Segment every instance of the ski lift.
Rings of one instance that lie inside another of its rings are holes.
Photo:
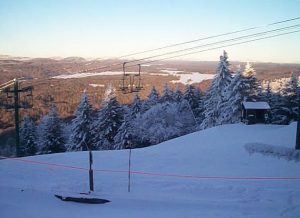
[[[143,88],[141,84],[141,66],[142,65],[138,64],[139,69],[138,74],[134,74],[133,76],[132,87],[132,92],[138,92]]]
[[[141,80],[141,66],[142,65],[138,64],[139,69],[138,74],[132,74],[126,73],[125,66],[127,62],[124,62],[123,65],[123,74],[120,85],[119,86],[121,91],[125,94],[136,92],[138,92],[142,89]]]
[[[124,62],[123,65],[123,73],[122,77],[121,82],[119,85],[120,91],[121,91],[125,94],[129,92],[128,91],[130,88],[130,81],[128,83],[128,79],[130,80],[129,75],[130,74],[126,74],[125,67],[125,66],[127,62]]]

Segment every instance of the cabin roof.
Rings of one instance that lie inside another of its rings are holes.
[[[268,103],[266,102],[243,102],[243,105],[245,109],[259,109],[266,110],[271,109]]]

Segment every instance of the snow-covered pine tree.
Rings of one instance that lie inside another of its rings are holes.
[[[137,134],[140,139],[141,143],[140,145],[144,146],[158,143],[172,138],[177,137],[190,132],[194,130],[195,124],[195,120],[192,111],[191,111],[187,101],[183,100],[181,103],[171,102],[160,103],[154,106],[143,114],[139,114],[135,120],[135,125],[139,127],[137,130],[138,132]]]
[[[222,107],[223,112],[222,115],[221,120],[221,124],[236,123],[240,121],[241,119],[242,103],[245,98],[242,93],[244,88],[246,84],[242,83],[246,80],[243,80],[243,76],[240,71],[240,69],[238,69],[236,73],[231,82],[227,88],[227,100],[223,102]]]
[[[124,115],[123,109],[117,100],[114,92],[111,86],[106,91],[104,100],[102,104],[102,108],[97,114],[97,118],[93,126],[93,136],[94,134],[93,142],[94,146],[98,149],[103,150],[114,149],[114,138],[116,135],[118,130],[123,122]]]
[[[245,101],[256,101],[258,97],[260,90],[258,82],[255,76],[256,74],[255,70],[254,70],[249,62],[248,61],[242,74],[242,78],[240,79],[244,80],[242,82],[243,89],[241,90],[242,92],[242,96],[243,96]]]
[[[143,102],[142,104],[142,102],[138,94],[135,94],[134,97],[133,101],[130,107],[131,109],[131,114],[134,118],[136,114],[140,112],[141,112]]]
[[[200,129],[203,129],[215,126],[221,124],[221,118],[223,112],[221,106],[228,98],[227,90],[228,91],[227,87],[230,83],[232,78],[231,73],[229,67],[228,57],[226,52],[224,51],[222,56],[220,56],[220,60],[217,69],[216,74],[211,84],[206,93],[203,106],[204,106],[204,119],[200,125]]]
[[[290,120],[289,119],[290,115],[290,111],[288,107],[287,106],[287,102],[285,98],[279,92],[275,94],[274,93],[273,99],[274,99],[273,103],[274,102],[271,109],[272,116],[271,121],[274,124],[288,124]]]
[[[139,97],[137,93],[134,97],[133,101],[124,117],[124,121],[119,129],[117,134],[114,139],[115,143],[115,149],[124,149],[130,146],[133,148],[138,146],[140,142],[139,143],[138,137],[136,132],[136,128],[140,128],[137,126],[135,126],[134,120],[139,113],[141,112],[142,106],[142,102]]]
[[[289,115],[288,117],[289,121],[293,121],[297,120],[298,113],[299,95],[299,91],[298,78],[293,72],[290,78],[287,83],[283,87],[281,92],[284,99],[285,105],[286,110],[287,110]]]
[[[174,100],[179,103],[180,102],[181,102],[183,98],[183,94],[177,85],[175,92],[174,93]]]
[[[277,93],[274,93],[272,90],[270,83],[270,81],[267,81],[266,84],[267,84],[266,86],[262,88],[262,91],[260,97],[260,101],[263,101],[268,102],[271,108],[270,117],[267,119],[272,122],[274,115],[274,110],[276,105],[277,97]]]
[[[44,116],[42,120],[40,125],[41,131],[40,135],[41,151],[43,153],[54,153],[63,152],[66,150],[65,145],[65,140],[63,136],[63,131],[61,121],[59,117],[58,116],[57,109],[55,105],[52,105],[48,114],[48,115]]]
[[[202,106],[203,100],[203,95],[200,89],[195,88],[191,85],[186,85],[186,87],[185,91],[183,95],[183,99],[185,99],[189,104],[192,111],[197,122],[201,122],[202,121],[203,105]]]
[[[70,151],[83,151],[88,149],[87,147],[88,145],[90,149],[93,149],[92,142],[92,136],[91,129],[92,125],[91,110],[91,106],[89,102],[88,96],[86,92],[84,92],[81,97],[81,100],[75,111],[75,117],[72,121],[71,126],[71,134],[70,136],[67,150]]]
[[[160,99],[160,103],[169,102],[173,102],[175,101],[174,97],[174,93],[173,92],[169,87],[167,83],[166,83],[164,87],[162,95]]]
[[[160,99],[159,95],[155,87],[153,86],[147,98],[144,102],[142,106],[142,111],[144,112],[150,109],[150,108],[158,103]]]
[[[271,88],[270,81],[266,81],[267,84],[266,87],[263,88],[262,91],[260,98],[261,102],[262,101],[268,102],[271,107],[272,101],[273,93]]]
[[[37,151],[37,137],[36,128],[35,124],[31,118],[27,116],[25,116],[23,122],[21,126],[20,133],[20,152],[21,156],[26,156],[35,155]]]

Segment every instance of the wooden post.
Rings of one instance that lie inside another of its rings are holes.
[[[128,169],[128,192],[132,191],[131,190],[131,153],[132,147],[130,142],[129,147],[129,154]]]
[[[89,149],[89,180],[90,192],[94,191],[94,188],[93,175],[92,163],[93,163],[92,151]]]

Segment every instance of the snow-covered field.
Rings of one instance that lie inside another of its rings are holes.
[[[108,76],[121,75],[124,73],[121,71],[106,71],[104,72],[98,72],[82,73],[68,74],[64,74],[52,77],[52,78],[57,79],[66,79],[81,78],[97,76]],[[126,72],[129,74],[138,74],[138,72]]]
[[[96,194],[103,198],[111,200],[111,202],[103,205],[92,205],[61,201],[54,197],[54,193],[65,192],[82,192],[88,190],[88,157],[87,152],[77,152],[21,158],[27,162],[12,159],[0,160],[0,218],[50,218],[70,217],[75,218],[89,217],[128,217],[132,218],[149,217],[194,217],[263,217],[282,217],[295,218],[300,216],[300,163],[254,153],[251,156],[245,148],[245,144],[258,143],[279,146],[294,147],[296,127],[295,123],[289,126],[264,125],[255,125],[247,126],[242,124],[226,125],[213,128],[191,134],[150,147],[132,151],[132,183],[131,192],[127,193],[127,182],[128,150],[118,151],[102,151],[94,152],[95,186]],[[65,166],[48,165],[43,163],[53,163]],[[70,168],[66,166],[74,166],[78,168]]]
[[[204,74],[196,72],[192,72],[190,73],[180,74],[176,74],[177,77],[179,77],[178,80],[173,80],[170,82],[174,83],[191,84],[195,83],[199,83],[203,81],[204,80],[213,79],[215,75],[213,74]]]
[[[161,76],[165,76],[172,75],[178,77],[178,80],[174,80],[170,82],[175,83],[189,84],[198,83],[204,80],[211,79],[214,77],[214,74],[203,74],[198,72],[184,73],[182,72],[184,71],[171,70],[168,69],[164,70],[159,70],[163,73],[151,73],[148,75]],[[109,71],[105,72],[98,72],[84,73],[66,74],[55,76],[51,78],[58,79],[69,79],[90,77],[97,76],[110,76],[121,75],[124,73],[121,71]],[[138,72],[127,72],[130,74],[138,74]],[[143,72],[144,75],[147,72]]]
[[[90,84],[88,85],[95,88],[98,87],[105,87],[105,85],[103,84]]]
[[[150,75],[163,76],[167,76],[171,75],[176,77],[179,79],[175,80],[172,80],[171,83],[181,83],[186,85],[187,84],[199,83],[203,81],[204,80],[213,79],[215,75],[213,74],[207,74],[196,72],[191,72],[187,73],[182,71],[166,69],[167,70],[160,70],[161,73],[150,73]]]

